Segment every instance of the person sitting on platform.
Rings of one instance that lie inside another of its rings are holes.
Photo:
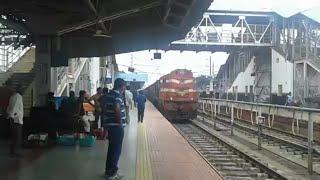
[[[144,113],[146,100],[146,96],[144,95],[142,89],[140,92],[139,90],[139,95],[137,96],[137,100],[138,116],[138,122],[139,122],[143,123]]]
[[[118,163],[121,153],[124,134],[124,125],[126,117],[125,111],[125,107],[123,94],[126,88],[126,83],[123,79],[119,78],[114,81],[114,89],[110,90],[108,94],[102,97],[101,102],[103,122],[104,129],[108,131],[108,136],[109,142],[105,170],[105,177],[108,179],[119,179],[122,177],[117,174],[118,170]]]
[[[47,104],[46,102],[48,121],[49,127],[48,132],[49,138],[55,140],[56,138],[57,125],[56,118],[56,105],[54,97],[54,93],[53,92],[49,92],[47,95]]]
[[[90,105],[92,105],[93,106],[95,110],[94,111],[95,122],[98,128],[99,127],[101,126],[101,122],[99,125],[99,122],[101,118],[101,111],[100,102],[99,100],[102,95],[102,88],[100,87],[98,88],[97,89],[97,93],[90,97],[88,101]],[[91,103],[91,101],[94,101],[94,104]]]
[[[77,113],[80,120],[81,123],[82,121],[84,128],[84,132],[86,133],[90,133],[90,124],[89,120],[84,118],[85,112],[83,103],[85,102],[87,93],[85,92],[87,91],[81,90],[79,93],[79,97],[77,102],[78,112],[79,113]]]
[[[65,130],[64,131],[63,133],[67,132],[69,133],[73,133],[75,125],[78,119],[78,113],[79,109],[77,108],[78,106],[78,102],[75,96],[75,92],[74,91],[70,91],[69,93],[69,97],[68,98],[63,100],[60,109],[61,113],[64,117],[63,121],[61,121],[61,129]]]

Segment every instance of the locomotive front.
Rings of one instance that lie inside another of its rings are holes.
[[[159,99],[161,103],[161,107],[163,112],[168,119],[173,120],[183,120],[193,118],[196,116],[196,112],[198,97],[198,95],[195,89],[195,86],[193,74],[190,70],[178,69],[173,71],[169,74],[162,77],[159,81],[160,88],[159,95]]]

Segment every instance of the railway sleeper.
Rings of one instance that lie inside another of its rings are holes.
[[[293,153],[294,155],[298,155],[302,156],[304,152],[299,150],[294,150]]]
[[[230,171],[234,171],[243,172],[241,171],[247,172],[248,176],[250,173],[248,171],[241,167],[235,166],[218,166],[217,168],[221,170],[226,172]]]
[[[225,176],[233,176],[233,179],[237,179],[237,177],[246,177],[250,178],[251,177],[249,173],[246,171],[241,170],[243,171],[234,171],[230,170],[230,171],[225,170],[225,172],[224,170]]]
[[[204,148],[199,148],[200,150],[205,152],[216,151],[222,151],[223,152],[228,151],[228,149],[224,147],[208,147]]]
[[[219,157],[221,158],[208,158],[209,161],[212,162],[216,163],[221,162],[231,162],[240,163],[238,164],[243,163],[246,161],[244,159],[240,159],[240,158],[230,160],[230,159],[223,158]]]
[[[291,147],[287,147],[286,150],[288,152],[292,152],[293,155],[294,153],[296,150],[296,149]]]
[[[216,167],[221,166],[237,166],[238,164],[234,162],[224,162],[214,163],[215,162],[211,163]]]
[[[289,148],[287,145],[279,144],[279,148],[281,149],[285,149]]]
[[[210,153],[212,155],[230,155],[235,153],[228,151],[215,150],[209,151],[203,150],[199,150],[204,154],[209,154],[210,157]]]
[[[208,143],[208,141],[203,139],[202,140],[198,140],[197,138],[197,140],[191,139],[192,142],[197,143]]]
[[[192,144],[193,144],[200,148],[207,147],[212,147],[212,144],[208,143],[202,143],[192,142]]]
[[[320,162],[320,157],[316,156],[318,157],[313,157],[313,162]]]
[[[253,180],[253,178],[249,177],[238,177],[230,176],[226,176],[225,179],[228,180]]]
[[[257,175],[261,173],[261,170],[259,168],[255,167],[248,167],[244,168],[252,175],[257,176],[259,176]]]
[[[239,156],[234,154],[208,154],[208,158],[223,158],[232,160],[235,159],[239,158]]]

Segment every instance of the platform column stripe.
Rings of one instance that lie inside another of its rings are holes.
[[[138,133],[137,148],[137,152],[136,171],[136,179],[139,180],[153,180],[152,170],[151,165],[149,150],[148,142],[146,134],[145,124],[140,124],[138,128]]]

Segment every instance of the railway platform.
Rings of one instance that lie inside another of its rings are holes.
[[[222,179],[201,157],[178,132],[161,114],[150,102],[147,102],[145,114],[144,123],[137,123],[137,110],[130,111],[131,123],[125,129],[125,134],[122,154],[119,165],[121,170],[118,172],[124,176],[123,180],[187,180],[199,179],[203,180]],[[74,147],[65,147],[57,146],[50,149],[42,150],[25,150],[23,158],[17,159],[12,159],[7,156],[7,150],[4,146],[0,145],[0,180],[38,180],[42,179],[53,180],[57,179],[64,180],[70,179],[79,180],[85,180],[104,179],[102,175],[103,174],[107,148],[107,141],[97,140],[96,146],[90,148]]]

